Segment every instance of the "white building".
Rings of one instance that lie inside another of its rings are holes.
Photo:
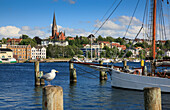
[[[49,44],[54,45],[62,46],[66,46],[69,45],[68,41],[53,41],[43,40],[42,42],[41,40],[41,45],[44,46],[48,47]]]
[[[37,46],[39,47],[33,47],[31,50],[31,55],[32,59],[40,58],[45,59],[46,59],[46,48],[41,46]]]
[[[7,44],[2,44],[1,43],[0,48],[7,48]]]
[[[166,56],[170,57],[170,50],[169,50],[165,52],[164,56]]]

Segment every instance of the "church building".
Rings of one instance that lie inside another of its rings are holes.
[[[61,31],[58,32],[56,23],[55,14],[55,12],[53,18],[52,31],[52,36],[50,36],[50,40],[51,39],[62,41],[65,41],[66,37],[65,36],[65,31],[64,33]]]

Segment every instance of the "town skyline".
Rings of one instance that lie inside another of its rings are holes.
[[[2,21],[0,25],[0,39],[9,37],[12,38],[17,38],[24,34],[29,36],[32,38],[38,36],[43,39],[51,36],[51,31],[53,16],[55,12],[58,30],[66,32],[66,36],[70,36],[75,37],[76,35],[81,36],[87,36],[92,33],[95,33],[94,28],[99,28],[103,21],[100,21],[104,14],[108,12],[104,19],[108,18],[107,17],[116,6],[119,2],[117,2],[110,0],[104,1],[106,0],[92,0],[94,1],[86,0],[81,1],[77,0],[51,0],[47,1],[43,0],[42,1],[38,0],[35,1],[31,0],[24,0],[26,1],[18,0],[2,0],[0,3],[0,10],[1,16],[0,20]],[[115,12],[102,28],[95,36],[102,35],[103,37],[110,36],[114,38],[123,37],[126,30],[134,9],[136,5],[137,1],[129,3],[127,0],[121,2],[121,4]],[[142,22],[142,18],[144,6],[144,2],[140,1],[139,6],[134,17],[130,29],[129,27],[129,32],[125,37],[127,38],[134,39],[134,38],[141,26]],[[108,10],[112,5],[115,2],[114,6],[109,11]],[[127,5],[132,5],[132,7],[128,7]],[[125,12],[122,12],[127,9],[129,10]],[[141,34],[138,38],[142,38]]]

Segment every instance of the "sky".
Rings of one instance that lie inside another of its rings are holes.
[[[38,36],[43,39],[51,36],[51,29],[54,12],[56,16],[56,22],[58,26],[58,30],[66,32],[66,36],[71,36],[75,37],[76,35],[81,36],[87,36],[95,33],[94,29],[98,29],[101,25],[115,8],[121,0],[0,0],[0,39],[9,37],[12,38],[19,38],[23,34],[25,34],[32,38]],[[99,34],[104,37],[108,36],[112,36],[113,38],[122,37],[124,36],[134,10],[138,0],[123,0],[118,7],[99,31],[95,35],[97,38]],[[144,12],[145,0],[140,0],[139,4],[132,22],[128,32],[125,37],[128,38],[134,38],[141,27]],[[107,11],[108,12],[102,21],[101,20]],[[142,38],[142,34],[138,37]],[[114,2],[114,4],[112,8],[109,7],[111,7]]]

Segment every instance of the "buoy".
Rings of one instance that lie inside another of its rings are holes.
[[[135,70],[134,73],[135,74],[136,74],[140,75],[140,71],[139,70]]]

